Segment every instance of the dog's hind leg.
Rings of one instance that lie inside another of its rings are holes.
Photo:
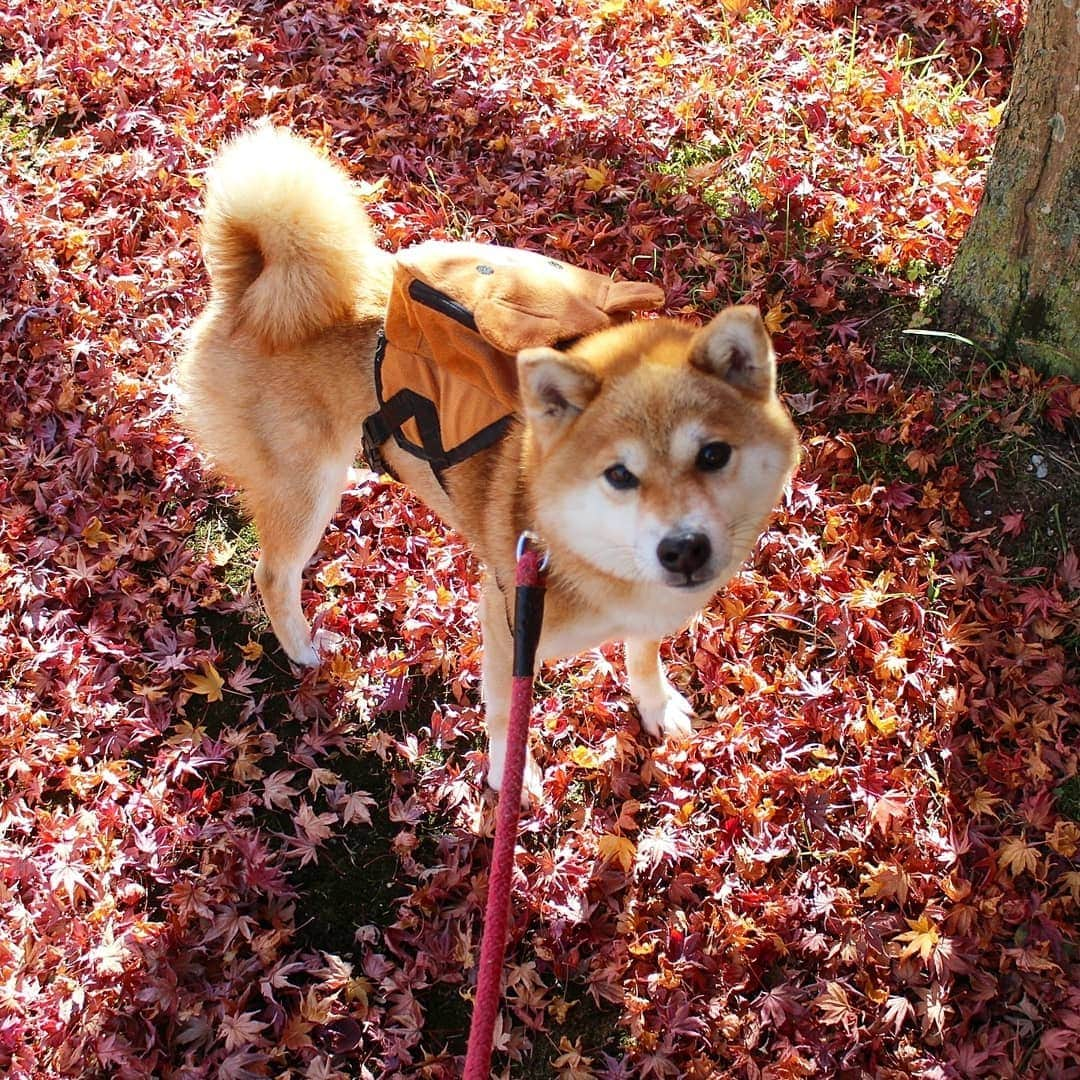
[[[315,467],[295,471],[278,476],[273,492],[249,493],[249,500],[260,541],[261,551],[254,576],[278,641],[291,660],[303,666],[318,666],[319,657],[312,644],[310,628],[301,608],[301,579],[304,568],[316,550],[326,528],[337,508],[346,485],[351,460],[328,460]]]

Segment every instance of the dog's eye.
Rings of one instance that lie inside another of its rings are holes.
[[[730,459],[733,447],[724,442],[713,442],[702,447],[698,454],[695,463],[698,470],[707,472],[718,471],[726,465]]]
[[[629,490],[639,486],[640,481],[633,473],[622,464],[618,463],[609,467],[603,474],[608,483],[617,490]]]

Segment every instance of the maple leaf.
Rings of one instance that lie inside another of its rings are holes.
[[[636,846],[632,840],[623,836],[611,834],[607,834],[600,837],[598,841],[598,848],[601,859],[607,863],[613,862],[620,866],[624,872],[629,872],[634,863],[636,852]]]
[[[241,652],[245,659],[253,663],[258,661],[262,656],[264,651],[262,645],[258,642],[250,639],[248,642],[240,646]]]
[[[206,696],[208,702],[222,701],[222,689],[224,685],[224,680],[210,661],[203,661],[201,665],[202,671],[201,675],[188,674],[187,679],[187,687],[191,692]]]
[[[303,833],[306,838],[316,845],[331,837],[333,833],[332,826],[337,824],[338,818],[335,813],[316,814],[306,800],[302,800],[294,818],[295,827]]]
[[[1075,1062],[1080,1056],[1080,1036],[1078,1032],[1080,1028],[1075,1024],[1071,1027],[1062,1027],[1050,1029],[1043,1032],[1040,1038],[1040,1048],[1049,1061],[1057,1065],[1064,1065],[1069,1058]],[[1080,1017],[1075,1017],[1076,1021],[1080,1022]]]
[[[1028,845],[1024,837],[1013,837],[1006,841],[998,855],[998,865],[1005,869],[1014,877],[1025,872],[1037,876],[1036,872],[1039,864],[1038,850]]]
[[[1074,858],[1080,850],[1080,825],[1072,821],[1060,820],[1046,837],[1046,841],[1053,850],[1064,857],[1070,859]]]
[[[984,787],[979,787],[968,800],[968,806],[971,812],[977,817],[985,814],[992,815],[995,806],[1003,801],[999,798],[994,796]]]
[[[918,449],[914,449],[905,458],[905,463],[911,468],[922,476],[926,476],[929,472],[937,463],[937,456],[929,451]]]
[[[908,815],[908,808],[905,793],[895,789],[886,792],[881,796],[873,801],[871,812],[871,820],[881,831],[883,835],[888,835],[892,828],[894,823],[903,821]]]
[[[99,972],[106,974],[121,974],[124,970],[124,963],[128,953],[123,941],[114,937],[114,933],[112,927],[106,927],[103,937],[102,943],[91,951],[90,958]]]
[[[896,898],[902,908],[906,903],[911,883],[911,879],[904,867],[894,864],[882,864],[877,866],[870,866],[862,879],[865,884],[864,895],[873,898],[887,899],[891,897]]]
[[[284,809],[290,807],[292,799],[300,794],[299,789],[290,787],[288,782],[298,775],[294,772],[277,771],[265,778],[263,788],[263,802],[268,809],[275,808]]]
[[[936,927],[925,912],[918,920],[906,920],[910,929],[896,936],[893,940],[904,944],[900,954],[901,958],[907,958],[918,954],[924,963],[929,961],[941,939],[940,934]]]
[[[914,1007],[908,999],[902,996],[895,995],[888,998],[883,1016],[883,1023],[892,1026],[894,1035],[899,1035],[902,1028],[906,1021],[914,1015]]]
[[[1075,549],[1070,548],[1061,558],[1058,564],[1057,572],[1066,588],[1076,591],[1080,591],[1080,556]]]
[[[916,991],[921,999],[917,1010],[924,1017],[923,1026],[924,1031],[932,1029],[939,1033],[943,1030],[948,1009],[946,1005],[947,991],[943,985],[934,982],[928,989]]]
[[[250,688],[267,680],[255,676],[253,667],[246,663],[242,663],[228,676],[228,684],[230,688],[243,695],[250,696],[251,692]],[[220,700],[212,697],[207,700]]]
[[[82,539],[90,548],[96,548],[99,544],[111,542],[115,537],[104,530],[100,518],[95,516],[91,518],[81,532]]]
[[[1002,516],[1001,523],[1001,530],[1004,535],[1011,536],[1017,536],[1023,531],[1025,518],[1023,512],[1017,511]]]
[[[243,1048],[251,1044],[262,1030],[266,1028],[269,1024],[255,1020],[256,1012],[246,1012],[236,1015],[225,1014],[218,1028],[218,1037],[223,1039],[227,1050],[231,1051]]]
[[[347,825],[357,822],[364,824],[371,824],[370,807],[376,805],[376,801],[367,792],[356,791],[347,795],[337,806],[343,824]]]
[[[847,990],[842,984],[836,981],[827,982],[825,988],[819,996],[813,1000],[821,1011],[826,1023],[832,1025],[840,1025],[850,1032],[857,1026],[857,1015],[850,1002]]]
[[[558,1049],[562,1052],[550,1062],[552,1067],[557,1070],[557,1074],[560,1080],[592,1080],[596,1075],[592,1068],[593,1059],[582,1052],[580,1037],[573,1044],[564,1036],[560,1040]]]
[[[637,864],[650,870],[654,870],[664,862],[678,857],[683,846],[676,834],[659,825],[641,834],[637,846]]]
[[[1074,904],[1080,904],[1080,871],[1066,871],[1062,876],[1062,880],[1068,889]]]

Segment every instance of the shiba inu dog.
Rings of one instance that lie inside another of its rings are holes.
[[[463,327],[512,351],[508,383],[513,404],[496,437],[476,453],[437,468],[397,432],[378,449],[382,464],[468,540],[484,567],[480,616],[484,646],[482,688],[489,739],[489,783],[497,789],[502,781],[512,668],[510,599],[517,537],[528,527],[549,547],[551,571],[539,657],[573,655],[611,640],[624,640],[629,687],[646,732],[657,738],[690,735],[693,707],[667,680],[657,655],[660,639],[682,628],[747,558],[798,458],[795,428],[775,392],[775,356],[760,315],[751,307],[730,307],[702,328],[666,318],[624,322],[627,310],[658,305],[646,287],[602,281],[616,291],[560,323],[561,305],[575,306],[581,289],[569,288],[548,313],[544,273],[581,273],[549,261],[533,289],[533,264],[526,259],[528,303],[512,297],[496,309],[470,312],[455,300],[428,303],[437,288],[408,286],[429,316],[425,339],[434,351]],[[378,383],[397,276],[410,254],[383,252],[347,175],[300,138],[266,126],[245,133],[221,151],[208,176],[202,242],[212,285],[210,302],[191,330],[177,373],[184,424],[218,469],[240,487],[262,544],[254,576],[281,647],[300,666],[319,663],[300,601],[301,574],[336,509],[363,438],[365,422],[384,405]],[[436,256],[495,279],[515,260],[511,249],[455,244]],[[537,794],[541,777],[530,757],[525,788]],[[567,344],[562,339],[599,321],[599,327]]]

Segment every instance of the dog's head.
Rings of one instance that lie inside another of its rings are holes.
[[[775,392],[775,360],[771,342],[756,308],[732,306],[700,330],[666,318],[623,325],[591,335],[564,352],[546,348],[526,349],[518,355],[518,371],[531,465],[531,492],[538,529],[554,546],[564,548],[597,571],[624,582],[688,591],[703,599],[732,575],[752,548],[798,459],[795,428]]]

